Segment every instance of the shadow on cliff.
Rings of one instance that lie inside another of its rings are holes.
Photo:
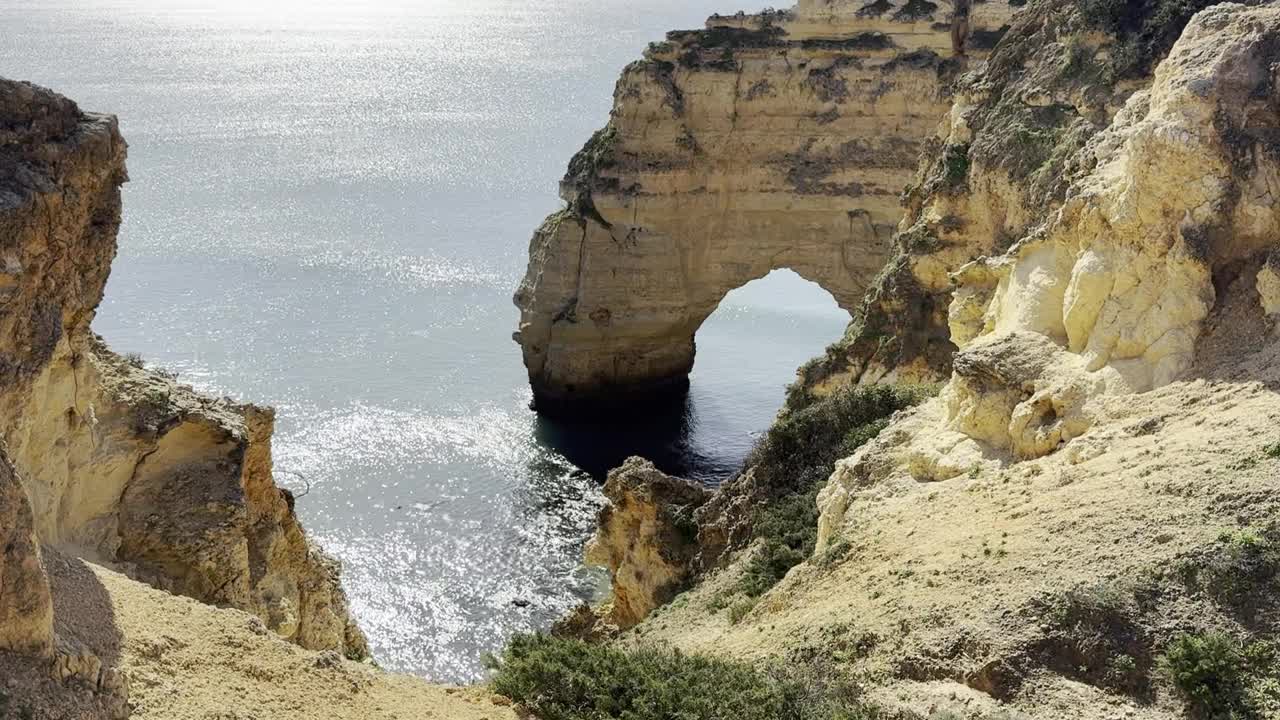
[[[73,649],[86,649],[101,661],[103,669],[117,667],[121,656],[122,634],[116,624],[114,611],[108,591],[85,561],[45,548],[43,552],[44,565],[50,581],[54,612],[56,635]]]
[[[575,465],[602,481],[610,469],[620,466],[626,458],[636,455],[649,459],[664,472],[701,481],[710,485],[717,485],[738,469],[736,465],[730,466],[696,448],[692,439],[698,423],[697,413],[691,397],[686,396],[683,402],[664,409],[652,410],[632,415],[621,414],[608,421],[554,419],[539,415],[535,422],[534,436],[539,443],[558,452]]]
[[[56,636],[55,655],[50,664],[18,653],[0,652],[0,718],[30,718],[34,720],[110,720],[127,715],[126,696],[120,684],[120,668],[123,639],[108,592],[89,566],[82,560],[62,554],[48,547],[42,547],[42,561],[50,583]]]

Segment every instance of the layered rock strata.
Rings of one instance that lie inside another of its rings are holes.
[[[1177,13],[1159,19],[1143,10],[1119,18],[1102,6],[1050,2],[1023,13],[980,71],[965,76],[956,85],[953,105],[940,125],[905,196],[905,213],[895,238],[894,255],[867,294],[847,335],[823,356],[803,368],[788,404],[799,407],[845,383],[944,381],[950,376],[953,353],[983,330],[988,302],[1001,272],[973,260],[999,256],[1023,239],[1042,232],[1067,202],[1073,184],[1095,168],[1113,148],[1085,149],[1097,135],[1114,124],[1133,94],[1147,88],[1154,79],[1153,68],[1197,6],[1179,6]],[[1082,305],[1074,322],[1088,324],[1084,311]],[[1037,300],[1026,312],[1040,312]]]
[[[527,273],[514,297],[522,313],[516,339],[521,345],[539,411],[555,413],[647,400],[684,387],[693,362],[696,330],[729,291],[778,268],[788,268],[828,290],[840,305],[852,312],[892,251],[891,236],[901,216],[900,194],[915,172],[917,158],[950,104],[950,84],[966,65],[952,47],[952,6],[946,2],[836,2],[803,2],[791,11],[711,18],[703,30],[672,33],[625,70],[617,86],[610,120],[572,160],[560,190],[569,207],[549,217],[533,236]],[[968,22],[968,57],[983,57],[1007,26],[1015,9],[1002,1],[976,4]]]
[[[846,384],[921,378],[945,381],[937,398],[893,416],[876,438],[838,462],[820,494],[817,551],[741,613],[707,610],[742,592],[732,576],[746,567],[745,553],[632,631],[636,642],[672,644],[684,650],[819,663],[858,681],[862,699],[888,716],[1065,719],[1126,716],[1156,719],[1210,716],[1273,717],[1280,706],[1276,666],[1269,654],[1254,670],[1233,659],[1239,689],[1211,691],[1215,710],[1164,668],[1187,643],[1226,638],[1233,648],[1268,648],[1280,635],[1276,475],[1280,462],[1275,423],[1280,414],[1276,187],[1280,171],[1273,139],[1280,136],[1275,85],[1280,59],[1280,8],[1223,3],[1195,13],[1195,5],[1063,1],[1033,4],[1016,20],[985,66],[967,75],[909,194],[895,258],[871,289],[848,339],[808,370],[793,399],[797,406],[825,402],[824,393]],[[704,508],[733,499],[722,492]]]
[[[952,377],[939,402],[946,406],[939,432],[922,432],[897,451],[918,480],[946,480],[979,463],[1035,459],[1063,448],[1078,455],[1092,450],[1072,441],[1088,433],[1097,404],[1108,395],[1140,393],[1168,384],[1193,370],[1207,322],[1229,288],[1245,275],[1253,288],[1251,301],[1260,314],[1269,314],[1269,277],[1280,231],[1280,216],[1272,197],[1280,172],[1271,144],[1280,126],[1273,99],[1274,65],[1280,58],[1280,10],[1221,5],[1200,13],[1155,72],[1150,88],[1134,92],[1106,129],[1093,135],[1071,160],[1081,171],[1064,191],[1062,205],[1000,255],[973,261],[954,273],[957,286],[950,308],[950,336],[959,346]],[[868,478],[856,456],[838,471],[823,498],[824,525],[840,525],[845,494]]]
[[[39,544],[121,569],[156,586],[206,602],[243,609],[259,615],[275,632],[308,648],[336,650],[354,658],[368,655],[364,638],[349,617],[336,563],[309,543],[293,512],[292,498],[272,481],[270,446],[273,418],[271,410],[201,397],[167,376],[115,355],[89,329],[115,254],[126,147],[113,117],[82,113],[72,101],[30,84],[0,81],[0,437],[0,514],[7,539],[0,580],[0,648],[48,654],[53,649],[52,610],[40,565]],[[66,661],[60,667],[93,665]]]

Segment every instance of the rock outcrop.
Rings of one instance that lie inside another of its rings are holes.
[[[647,401],[684,388],[694,359],[694,333],[729,291],[779,268],[787,268],[827,289],[841,306],[853,312],[892,252],[891,236],[901,216],[900,195],[951,102],[950,85],[967,64],[954,53],[949,2],[803,1],[792,11],[710,18],[704,30],[671,33],[625,70],[616,88],[611,119],[572,160],[560,190],[569,207],[549,217],[532,238],[528,271],[514,298],[522,314],[518,333],[538,410],[553,413]],[[1007,26],[1016,8],[1002,1],[975,4],[968,23],[968,58],[983,58]]]
[[[0,556],[0,650],[46,656],[53,650],[53,609],[48,586],[41,563],[41,553],[34,530],[30,506],[8,459],[0,455],[0,546],[3,550]]]
[[[1207,320],[1238,277],[1257,278],[1253,304],[1264,314],[1280,215],[1271,194],[1280,173],[1269,139],[1280,129],[1272,95],[1273,66],[1280,58],[1280,10],[1221,5],[1201,12],[1156,71],[1150,88],[1134,93],[1105,130],[1094,135],[1076,154],[1073,164],[1084,169],[1065,189],[1063,204],[1001,255],[974,261],[955,272],[957,288],[951,307],[951,339],[960,345],[950,383],[943,394],[943,427],[932,433],[921,427],[902,456],[918,480],[946,480],[985,460],[1004,463],[1037,458],[1061,449],[1076,455],[1086,450],[1073,442],[1090,428],[1094,406],[1105,396],[1139,393],[1169,384],[1193,368]],[[824,497],[824,525],[838,526],[847,489],[860,482],[858,472],[837,472]]]
[[[1157,80],[1153,68],[1197,6],[1189,3],[1161,17],[1155,9],[1134,9],[1126,16],[1119,5],[1049,2],[1026,11],[980,70],[963,77],[956,85],[954,102],[906,195],[906,210],[896,238],[894,255],[860,307],[858,320],[836,347],[804,369],[790,403],[800,405],[846,382],[943,381],[950,376],[953,353],[980,333],[992,330],[988,307],[997,288],[1004,306],[1002,331],[1016,325],[1045,325],[1031,315],[1050,314],[1067,285],[1042,277],[1029,257],[1015,273],[1010,260],[974,260],[1001,257],[1017,243],[1020,252],[1030,255],[1062,241],[1045,237],[1058,213],[1094,213],[1078,182],[1091,173],[1099,184],[1106,173],[1136,187],[1222,176],[1223,171],[1191,165],[1178,171],[1186,174],[1159,179],[1139,169],[1137,157],[1115,155],[1125,142],[1115,135],[1134,122],[1121,116],[1145,112],[1129,100]],[[1064,338],[1071,324],[1072,343],[1085,343],[1101,308],[1075,296],[1109,292],[1092,282],[1108,283],[1105,263],[1129,261],[1098,248],[1083,260],[1071,293],[1076,309],[1053,330]],[[1153,378],[1130,378],[1139,386],[1168,381],[1189,358],[1178,332],[1166,336],[1143,363]],[[1112,217],[1083,232],[1131,234],[1151,218],[1121,220],[1116,208]],[[1090,353],[1121,359],[1138,350],[1103,331]],[[1205,301],[1192,286],[1183,287],[1194,294],[1186,302],[1200,307],[1163,308],[1178,315],[1202,313]],[[1198,219],[1180,216],[1163,224],[1186,224],[1187,233],[1203,232]],[[1136,265],[1125,269],[1136,278],[1157,269]],[[1172,322],[1195,325],[1193,318],[1182,317]],[[1140,292],[1161,294],[1148,283]],[[1161,276],[1175,271],[1172,266],[1158,268]],[[1102,188],[1086,191],[1096,198]],[[1106,131],[1111,140],[1096,137]]]
[[[1273,717],[1280,709],[1276,665],[1269,655],[1256,671],[1233,659],[1240,688],[1213,691],[1209,704],[1156,668],[1190,638],[1218,637],[1253,653],[1279,639],[1280,557],[1275,480],[1280,461],[1280,343],[1278,339],[1280,215],[1273,198],[1280,175],[1275,78],[1280,62],[1280,9],[1274,5],[1123,3],[1060,0],[1024,9],[987,60],[960,79],[936,140],[927,143],[895,239],[894,256],[869,290],[845,339],[802,373],[782,422],[828,404],[847,385],[908,380],[942,380],[939,396],[891,417],[873,439],[836,464],[819,496],[816,552],[759,597],[747,598],[734,576],[750,569],[750,553],[739,554],[633,630],[629,642],[670,643],[683,650],[822,664],[858,681],[866,703],[890,716],[1089,718]],[[723,490],[703,508],[725,504]]]
[[[656,608],[671,600],[694,574],[698,527],[694,519],[695,513],[708,499],[710,491],[698,484],[662,473],[651,462],[633,456],[609,474],[603,490],[609,502],[600,512],[597,531],[586,550],[586,562],[608,568],[611,581],[611,597],[600,613],[601,620],[620,630],[631,628]]]
[[[153,585],[209,603],[239,608],[259,615],[273,631],[308,648],[335,650],[359,659],[368,653],[363,636],[349,617],[336,563],[309,543],[293,512],[292,498],[272,480],[270,446],[273,418],[271,410],[201,397],[166,375],[115,355],[89,330],[115,255],[126,147],[113,117],[82,113],[72,101],[30,84],[0,81],[0,439],[0,509],[6,541],[0,580],[0,647],[46,654],[52,651],[51,607],[40,563],[39,545],[121,569]]]

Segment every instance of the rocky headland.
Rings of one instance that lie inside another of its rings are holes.
[[[679,482],[634,459],[614,473],[592,554],[615,578],[614,600],[558,628],[647,663],[653,648],[674,648],[666,671],[676,675],[687,657],[714,657],[803,677],[840,711],[761,713],[759,717],[1017,718],[1280,718],[1280,392],[1278,164],[1280,8],[1259,5],[1057,0],[1012,7],[975,3],[965,30],[991,40],[955,53],[953,8],[928,4],[936,22],[913,21],[919,4],[814,2],[781,13],[711,18],[704,33],[675,33],[623,73],[609,126],[574,159],[564,184],[568,208],[536,232],[520,292],[521,341],[539,409],[572,414],[631,399],[633,389],[679,384],[693,363],[694,333],[725,292],[776,267],[787,267],[827,289],[853,316],[845,335],[799,371],[782,413],[736,477],[706,498],[670,492]],[[585,652],[562,644],[538,648],[571,668]],[[575,697],[519,697],[554,713]],[[527,673],[522,645],[509,653],[510,674]],[[765,79],[782,104],[774,106],[751,90]]]
[[[112,117],[87,113],[52,91],[0,80],[0,716],[41,718],[704,718],[835,719],[1280,718],[1280,188],[1280,8],[1270,4],[1093,0],[978,2],[804,0],[791,10],[712,17],[702,30],[674,32],[622,72],[609,122],[572,161],[560,188],[567,204],[534,233],[528,272],[517,292],[520,342],[539,412],[568,415],[608,413],[681,393],[693,362],[696,330],[728,291],[782,267],[823,286],[852,316],[846,334],[799,372],[782,411],[736,477],[712,492],[634,458],[608,476],[605,508],[588,556],[612,575],[612,600],[566,619],[552,636],[521,636],[495,662],[494,688],[442,688],[377,670],[345,604],[337,564],[309,541],[271,471],[271,410],[202,396],[138,360],[116,356],[90,328],[115,252],[126,146]]]
[[[951,106],[954,79],[987,56],[1019,8],[1003,0],[974,4],[963,56],[955,53],[949,1],[878,2],[806,0],[792,10],[711,18],[703,30],[673,32],[625,69],[616,87],[610,120],[571,161],[560,188],[568,207],[548,218],[532,237],[528,271],[514,298],[522,314],[517,334],[540,413],[577,414],[646,402],[684,390],[694,358],[694,334],[728,292],[779,268],[788,268],[828,290],[840,306],[853,312],[893,251],[894,230],[902,215],[898,196],[914,176],[919,155],[936,142],[935,128]]]
[[[116,251],[127,150],[114,117],[83,112],[73,102],[39,86],[0,79],[0,539],[0,716],[28,718],[209,717],[220,708],[232,717],[392,717],[397,706],[453,708],[449,717],[474,717],[473,698],[446,696],[444,689],[384,675],[357,663],[370,655],[363,635],[348,612],[337,563],[308,539],[294,512],[293,497],[272,478],[272,409],[201,396],[165,373],[115,354],[90,330]],[[318,673],[309,692],[297,682],[303,672]],[[324,685],[330,699],[314,706],[322,694],[299,700]]]

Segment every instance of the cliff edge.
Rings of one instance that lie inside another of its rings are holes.
[[[67,632],[59,632],[58,597],[49,591],[40,548],[114,568],[159,588],[203,602],[253,612],[275,633],[304,647],[360,659],[369,655],[365,640],[349,615],[337,563],[308,541],[294,513],[292,497],[273,483],[271,461],[272,410],[201,396],[165,375],[115,355],[90,329],[116,250],[126,147],[113,117],[82,112],[72,101],[32,84],[0,80],[0,510],[6,542],[0,573],[0,650],[36,655],[106,693],[122,693],[118,675]]]
[[[845,711],[812,717],[973,718],[1249,718],[1280,718],[1280,431],[1280,285],[1276,81],[1280,58],[1280,8],[1264,5],[1056,0],[1022,8],[988,56],[959,77],[906,190],[884,267],[869,284],[846,336],[801,371],[783,412],[748,459],[747,468],[692,511],[697,547],[680,546],[681,565],[654,561],[655,532],[620,533],[613,510],[595,539],[630,608],[660,604],[673,593],[633,579],[681,574],[683,591],[611,641],[610,651],[646,659],[653,648],[675,648],[677,670],[685,657],[712,656],[803,678],[805,686]],[[681,507],[640,485],[618,504],[632,519],[663,518]],[[634,483],[670,484],[633,471]]]

